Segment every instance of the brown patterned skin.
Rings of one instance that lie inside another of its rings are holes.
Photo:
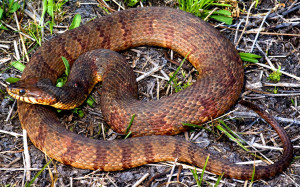
[[[201,124],[224,113],[237,101],[243,86],[243,68],[242,63],[232,44],[217,31],[204,22],[189,14],[175,9],[152,7],[146,8],[130,9],[103,17],[78,28],[57,36],[47,42],[36,52],[27,66],[22,76],[22,80],[29,80],[50,79],[53,83],[64,70],[64,66],[60,59],[63,55],[72,64],[78,56],[93,49],[104,48],[118,51],[141,45],[159,46],[173,49],[189,60],[199,72],[199,80],[188,89],[157,101],[136,104],[134,89],[135,85],[120,83],[121,88],[111,86],[110,81],[116,80],[122,83],[122,77],[114,72],[121,70],[114,70],[104,74],[103,91],[101,98],[101,105],[104,118],[112,125],[115,131],[124,133],[132,114],[136,115],[131,130],[134,136],[147,135],[177,134],[187,129],[182,126],[182,122]],[[194,144],[177,137],[163,136],[148,136],[132,138],[124,140],[104,141],[90,139],[70,132],[60,123],[54,111],[46,106],[28,104],[18,100],[18,110],[22,128],[26,129],[33,144],[49,156],[63,163],[80,168],[107,171],[115,171],[140,166],[148,163],[177,159],[181,162],[186,162],[199,167],[203,166],[208,153]],[[258,108],[248,103],[242,103],[258,112],[266,121],[270,123],[279,135],[283,143],[284,151],[281,159],[269,166],[256,166],[254,179],[267,178],[273,176],[287,167],[292,159],[292,148],[291,143],[286,133],[274,119]],[[206,170],[219,174],[223,174],[228,177],[240,179],[251,179],[254,166],[246,166],[236,165],[220,158],[211,155]],[[117,93],[128,89],[133,95]],[[107,69],[114,69],[116,65],[112,65]],[[114,101],[113,96],[120,102]],[[133,79],[128,72],[129,79]]]

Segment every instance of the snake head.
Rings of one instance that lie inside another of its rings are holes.
[[[7,91],[9,95],[18,100],[33,104],[50,105],[51,105],[56,102],[56,98],[42,89],[43,88],[39,85],[44,85],[45,83],[46,82],[52,84],[50,80],[48,79],[43,79],[39,80],[34,78],[29,78],[31,79],[21,80],[15,83],[10,84],[7,88]]]

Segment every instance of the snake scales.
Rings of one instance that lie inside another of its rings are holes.
[[[242,90],[244,76],[242,63],[233,45],[217,31],[207,24],[191,14],[174,9],[160,7],[140,8],[117,12],[93,21],[78,28],[59,35],[44,43],[42,47],[38,49],[31,59],[22,75],[22,81],[45,79],[50,79],[53,83],[62,74],[65,68],[60,56],[66,57],[71,65],[82,54],[95,49],[103,48],[118,51],[141,45],[158,46],[172,49],[188,59],[199,72],[199,79],[190,88],[157,101],[147,102],[135,101],[136,95],[135,91],[136,87],[135,83],[131,84],[123,83],[122,78],[115,72],[109,75],[104,75],[103,92],[101,99],[101,105],[104,118],[116,132],[124,133],[133,114],[135,114],[135,118],[130,130],[134,136],[149,135],[174,135],[186,130],[182,122],[201,124],[224,113],[237,101]],[[194,144],[177,137],[167,136],[149,136],[137,137],[124,140],[104,141],[91,139],[69,132],[59,121],[54,111],[46,106],[29,104],[24,102],[18,101],[19,118],[23,128],[28,131],[28,135],[34,145],[49,156],[65,164],[80,168],[108,171],[115,171],[135,167],[149,163],[177,159],[181,162],[186,162],[202,168],[208,153]],[[285,131],[279,126],[275,120],[260,109],[247,102],[241,102],[262,116],[278,133],[283,143],[284,151],[282,156],[276,163],[266,166],[256,166],[254,179],[268,178],[285,169],[289,164],[292,158],[292,148],[291,143]],[[243,179],[251,179],[254,166],[240,166],[211,155],[206,170],[232,178]],[[113,87],[112,79],[120,80],[118,89]],[[123,74],[130,78],[132,73],[128,73],[124,67]],[[117,102],[111,98],[116,97]]]

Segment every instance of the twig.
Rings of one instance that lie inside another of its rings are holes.
[[[165,80],[170,80],[168,78],[156,75],[150,75],[153,77]],[[139,73],[145,75],[146,73],[147,72],[137,71],[139,70],[134,70],[134,72]]]
[[[29,62],[29,58],[27,54],[28,54],[25,44],[23,37],[19,32],[20,40],[21,38],[22,48],[24,53],[22,54],[24,54],[27,61],[28,62]],[[14,12],[14,15],[18,30],[21,30],[17,16],[16,12]]]
[[[12,136],[18,137],[19,136],[23,136],[23,135],[18,133],[12,132],[7,131],[3,130],[0,129],[0,133],[8,134]]]
[[[300,5],[297,6],[286,11],[282,13],[282,16],[285,16],[290,13],[296,10],[300,9]]]
[[[149,173],[147,173],[139,179],[136,183],[131,186],[133,187],[138,187],[149,175]]]
[[[300,84],[292,83],[285,83],[281,82],[277,83],[270,83],[264,82],[264,84],[263,82],[264,86],[268,86],[283,87],[290,87],[299,88],[300,86]]]
[[[248,12],[245,25],[243,30],[238,41],[237,42],[235,46],[236,49],[240,41],[241,40],[244,33],[247,27],[250,14],[251,10],[256,2],[254,0],[250,7],[248,11]]]
[[[273,94],[270,93],[266,94],[262,94],[260,95],[275,97],[287,97],[296,96],[300,96],[300,93],[285,94]],[[258,94],[251,94],[255,96],[261,96]]]
[[[10,49],[9,48],[11,47],[8,45],[0,44],[0,48]]]
[[[14,46],[14,47],[16,58],[16,60],[19,61],[20,59],[20,55],[17,44],[16,40],[14,40],[14,44],[13,42]]]
[[[280,33],[264,32],[260,32],[261,35],[268,35],[283,36],[287,36],[296,37],[300,37],[300,34],[294,34],[284,33]],[[235,28],[231,28],[226,26],[218,26],[218,27],[227,29],[236,31],[236,30],[240,32],[243,32],[243,30],[239,30]],[[258,32],[256,31],[245,31],[244,34],[255,34]],[[215,24],[211,24],[212,26],[216,26]]]
[[[238,23],[237,28],[235,34],[234,40],[234,44],[238,43],[237,42],[238,35],[238,31],[241,31],[239,29],[241,25],[244,21],[244,19],[243,19]]]
[[[173,174],[178,160],[178,158],[176,158],[174,162],[173,166],[171,170],[170,175],[168,179],[166,187],[170,186],[169,185]]]
[[[12,113],[14,107],[16,103],[16,100],[15,100],[10,110],[6,119],[4,120],[7,122],[9,120]]]
[[[159,98],[159,93],[160,89],[159,91],[160,83],[158,78],[156,78],[157,86],[156,92],[157,92],[156,94],[157,96],[156,95],[157,99],[158,101],[160,97]]]
[[[281,70],[279,72],[283,74],[293,78],[299,81],[300,81],[300,77],[298,77],[292,74],[285,72]],[[274,71],[276,71],[278,70],[267,65],[260,63],[254,63],[257,65],[270,69]]]
[[[27,132],[24,128],[23,131],[23,143],[24,147],[25,163],[25,170],[24,170],[26,173],[26,180],[29,181],[31,176],[31,173],[29,169],[31,168],[31,164],[30,157],[28,149],[27,134]]]
[[[260,33],[262,29],[263,24],[265,23],[266,19],[269,15],[271,13],[272,9],[271,9],[264,18],[261,24],[257,33],[253,42],[253,44],[251,48],[250,53],[252,53],[257,40]]]
[[[252,146],[258,148],[262,149],[277,150],[281,150],[279,151],[283,150],[283,148],[271,146],[262,145],[257,143],[253,143]]]
[[[215,7],[212,11],[210,11],[208,15],[204,18],[204,21],[208,21],[206,20],[219,8]]]
[[[125,10],[125,8],[117,2],[115,0],[111,0],[122,9]]]
[[[11,26],[7,24],[1,20],[1,23],[5,25],[7,27],[13,30],[14,31],[15,31],[29,39],[32,39],[30,40],[35,41],[33,38],[23,33],[17,29],[16,29]]]
[[[244,117],[255,118],[259,118],[261,117],[256,114],[257,113],[249,112],[233,112],[233,115],[237,117]],[[296,119],[285,118],[281,117],[274,116],[275,119],[281,122],[286,123],[291,123],[295,124],[300,125],[300,121]]]
[[[264,56],[266,60],[270,66],[271,68],[276,69],[273,65],[271,61],[266,54],[260,47],[257,43],[256,45],[258,49]]]
[[[0,171],[23,171],[27,169],[25,168],[0,168]],[[34,171],[39,171],[43,168],[29,168],[26,170]]]
[[[149,76],[158,71],[162,69],[163,66],[155,66],[154,68],[142,75],[136,78],[137,83],[138,82],[143,79]]]

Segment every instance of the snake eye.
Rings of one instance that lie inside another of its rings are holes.
[[[20,91],[19,89],[19,94],[22,95],[23,95],[27,92],[26,91],[25,89],[21,89]]]

